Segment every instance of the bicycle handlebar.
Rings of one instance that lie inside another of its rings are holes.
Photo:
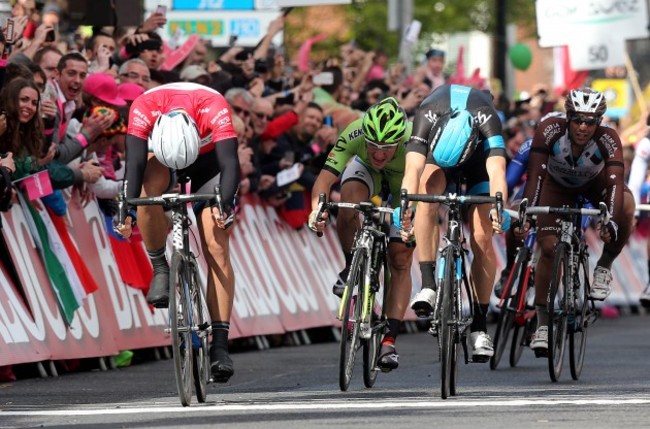
[[[555,214],[564,217],[568,217],[573,215],[592,216],[598,216],[603,225],[609,223],[611,216],[604,202],[599,202],[599,209],[591,208],[554,207],[550,206],[536,206],[528,207],[528,203],[527,199],[523,199],[520,203],[518,217],[523,220],[522,224],[526,222],[526,216],[533,215]]]

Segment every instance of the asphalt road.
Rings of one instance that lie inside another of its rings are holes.
[[[458,396],[447,400],[440,399],[437,342],[424,332],[403,335],[399,338],[400,368],[388,374],[381,374],[372,390],[363,386],[361,366],[357,367],[350,390],[342,393],[338,387],[338,344],[334,342],[297,346],[274,347],[266,350],[233,353],[237,373],[227,385],[210,384],[208,403],[182,408],[176,394],[171,360],[141,360],[126,368],[104,371],[97,370],[65,374],[55,378],[31,378],[0,385],[0,428],[80,428],[184,427],[201,428],[225,426],[237,428],[309,428],[313,427],[374,428],[426,427],[451,428],[503,428],[515,425],[519,428],[633,428],[648,427],[650,388],[648,357],[650,353],[650,316],[631,315],[615,319],[601,319],[591,328],[585,365],[580,381],[571,380],[567,361],[559,383],[550,382],[546,360],[536,358],[526,349],[517,368],[510,368],[505,358],[497,371],[491,371],[488,364],[462,364],[459,368]]]

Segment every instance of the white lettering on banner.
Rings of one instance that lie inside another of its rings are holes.
[[[125,288],[127,287],[120,282],[115,281],[120,275],[110,275],[113,273],[119,273],[112,250],[106,241],[105,233],[103,230],[99,231],[93,227],[92,233],[94,242],[98,245],[96,247],[100,261],[102,261],[102,268],[104,272],[104,276],[117,322],[120,330],[127,330],[133,328],[133,320],[128,302]],[[89,210],[88,206],[84,210],[84,215],[88,220],[87,210]],[[96,207],[96,204],[94,203],[88,205]]]
[[[311,241],[318,240],[318,242],[314,243],[310,246],[305,246],[304,256],[311,271],[312,269],[317,280],[313,287],[320,292],[328,306],[328,309],[333,312],[337,311],[339,305],[340,299],[331,293],[331,289],[328,287],[330,279],[335,279],[344,262],[339,244],[332,246],[331,239],[331,234],[326,233],[320,238],[316,237],[315,234],[308,233],[307,235]],[[318,249],[322,252],[320,257],[314,254],[314,249]],[[333,248],[337,250],[334,252],[326,251]],[[334,228],[333,224],[330,228]]]
[[[287,291],[294,294],[300,311],[305,312],[319,309],[319,303],[315,296],[315,288],[308,286],[315,284],[314,274],[312,267],[306,266],[301,262],[307,251],[304,241],[297,235],[295,231],[285,228],[283,232],[279,234],[280,241],[284,243],[284,248],[288,250],[291,254],[288,260],[290,261],[289,268],[293,268],[294,277],[294,281],[290,280],[287,283]]]
[[[56,306],[56,302],[52,302],[53,308],[49,307],[48,302],[43,293],[42,287],[52,287],[48,285],[41,285],[38,277],[35,272],[31,254],[28,249],[33,249],[34,254],[36,247],[27,225],[21,208],[16,205],[12,211],[12,226],[4,229],[8,247],[12,249],[17,249],[16,260],[18,273],[22,273],[23,285],[30,304],[34,322],[26,315],[23,324],[35,339],[44,340],[46,336],[45,323],[49,325],[56,337],[61,340],[65,339],[67,329],[61,314]],[[12,235],[13,230],[18,236]]]
[[[29,338],[25,329],[22,323],[24,312],[20,310],[22,306],[18,303],[18,299],[10,285],[9,279],[4,276],[4,270],[0,270],[0,281],[3,289],[8,298],[8,309],[5,309],[4,303],[0,302],[0,331],[0,335],[6,344],[15,343],[21,343],[28,342]],[[14,310],[11,318],[7,310]]]
[[[98,338],[99,334],[99,320],[93,295],[91,293],[85,300],[85,305],[81,307],[76,311],[69,330],[74,339],[80,340],[83,336],[84,331],[88,332],[89,335],[94,338]]]
[[[294,314],[296,313],[297,304],[294,296],[283,289],[281,285],[291,283],[287,270],[288,262],[293,258],[290,256],[285,258],[287,249],[278,248],[279,235],[283,232],[275,227],[276,222],[282,222],[277,216],[276,210],[266,212],[267,216],[262,213],[250,219],[253,226],[257,225],[260,239],[266,241],[267,245],[259,246],[267,249],[266,257],[273,262],[268,266],[275,271],[274,276],[277,275],[281,281],[276,281],[271,284],[280,295],[282,304],[289,313]],[[256,210],[263,211],[263,207],[259,206]]]
[[[268,315],[270,314],[279,315],[281,312],[279,299],[276,293],[275,286],[280,282],[276,274],[276,268],[268,258],[268,253],[261,242],[251,240],[258,240],[264,235],[272,234],[265,226],[258,221],[258,215],[255,213],[257,206],[246,205],[244,208],[246,212],[246,222],[241,222],[242,233],[239,237],[245,237],[242,244],[248,247],[242,254],[247,255],[246,262],[249,267],[248,274],[253,273],[261,277],[254,279],[255,283],[248,283],[253,288],[246,288],[246,293],[252,304],[253,312],[259,315]],[[257,234],[252,230],[258,229]],[[258,208],[262,211],[262,206]]]

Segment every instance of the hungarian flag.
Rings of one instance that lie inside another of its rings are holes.
[[[26,200],[22,192],[18,192],[18,196],[22,207],[27,209],[23,211],[33,239],[42,259],[47,273],[50,280],[50,284],[60,309],[67,323],[70,324],[74,316],[75,311],[81,306],[80,301],[77,297],[70,282],[64,266],[61,262],[52,246],[46,225],[40,212],[31,203]],[[46,211],[42,209],[46,216],[50,218]]]

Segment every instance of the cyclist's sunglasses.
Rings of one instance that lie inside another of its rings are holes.
[[[400,143],[386,144],[379,144],[366,139],[365,141],[368,148],[375,150],[386,151],[394,148],[398,146],[399,144]]]
[[[588,117],[580,115],[572,115],[569,120],[580,125],[583,123],[587,125],[587,126],[591,126],[599,124],[601,120],[601,116],[592,117]]]

